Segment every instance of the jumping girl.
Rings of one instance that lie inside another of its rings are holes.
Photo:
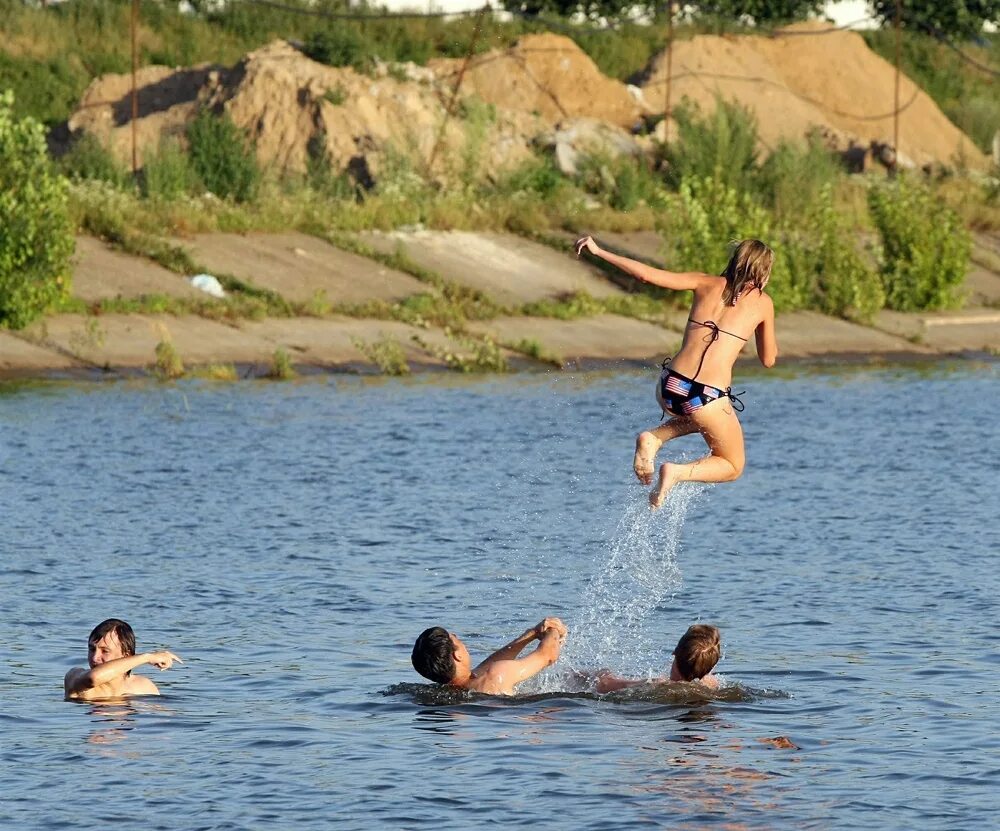
[[[644,484],[652,484],[656,453],[664,442],[699,431],[706,442],[711,454],[688,464],[665,463],[660,466],[658,483],[649,496],[652,507],[659,507],[672,487],[681,480],[711,483],[736,480],[744,470],[745,456],[742,429],[736,414],[744,405],[732,391],[732,367],[745,343],[754,334],[759,361],[768,369],[774,365],[778,354],[772,300],[764,292],[773,266],[774,252],[760,240],[749,239],[738,243],[721,277],[695,272],[677,273],[655,268],[601,249],[589,235],[574,243],[578,258],[586,250],[639,280],[673,290],[693,292],[693,299],[680,350],[672,359],[665,360],[655,395],[668,421],[637,436],[634,460],[635,475]]]

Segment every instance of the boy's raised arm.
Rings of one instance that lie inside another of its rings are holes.
[[[565,625],[557,618],[548,618],[541,624],[547,624],[538,639],[540,644],[530,653],[522,658],[515,658],[492,660],[492,656],[482,666],[487,674],[491,675],[496,685],[502,689],[510,691],[519,683],[528,679],[555,663],[558,658],[567,633]]]
[[[64,679],[64,693],[68,697],[105,684],[143,665],[148,664],[155,666],[162,670],[170,668],[174,661],[182,662],[179,657],[168,651],[159,651],[128,656],[105,662],[90,669],[74,668],[68,671]]]

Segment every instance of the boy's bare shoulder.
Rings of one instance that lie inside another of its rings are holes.
[[[160,693],[158,688],[152,680],[144,676],[138,675],[134,675],[129,677],[126,687],[126,694],[131,695],[159,695]]]

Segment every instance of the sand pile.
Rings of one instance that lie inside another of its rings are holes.
[[[895,68],[869,49],[860,35],[846,31],[829,31],[828,24],[806,23],[788,27],[777,37],[735,37],[699,36],[675,44],[673,52],[671,101],[677,103],[685,96],[710,112],[717,94],[749,107],[756,114],[761,141],[769,149],[783,138],[800,139],[817,126],[843,149],[852,141],[866,146],[872,141],[892,143]],[[985,157],[964,134],[947,119],[930,97],[903,75],[900,86],[899,152],[919,165],[936,162],[949,164],[962,157],[971,166],[985,165]],[[666,53],[661,53],[653,62],[643,87],[646,99],[652,103],[665,101]]]
[[[138,156],[157,147],[163,136],[182,135],[202,104],[221,106],[253,139],[260,162],[287,171],[305,171],[310,155],[324,149],[334,169],[377,171],[385,153],[391,149],[418,162],[428,159],[445,119],[446,92],[429,72],[422,79],[417,68],[410,68],[417,81],[396,72],[373,78],[348,68],[334,68],[315,62],[284,41],[276,41],[247,55],[236,68],[201,67],[187,70],[147,67],[139,73]],[[448,119],[436,157],[438,172],[462,158],[471,142],[479,148],[480,163],[493,170],[517,163],[529,154],[526,137],[544,128],[538,118],[525,113],[503,111],[488,125],[477,125],[475,137],[461,117]],[[85,130],[98,136],[124,163],[131,161],[130,75],[106,75],[92,82],[68,125],[71,131]]]
[[[221,107],[254,138],[260,162],[288,171],[303,171],[318,151],[325,152],[334,170],[350,170],[360,182],[377,175],[388,151],[408,156],[422,171],[445,120],[445,108],[462,60],[437,60],[426,69],[404,64],[369,75],[316,63],[282,40],[250,53],[233,69],[207,65],[182,70],[148,66],[139,72],[138,157],[169,135],[181,136],[202,105]],[[700,36],[674,45],[672,102],[688,98],[709,110],[718,94],[738,101],[755,111],[763,144],[772,149],[783,138],[800,139],[817,127],[843,150],[851,143],[892,142],[894,68],[869,50],[860,36],[851,32],[814,33],[826,24],[801,24],[774,38]],[[547,34],[526,36],[510,49],[491,51],[472,60],[462,82],[461,96],[477,97],[495,106],[495,117],[473,119],[474,106],[448,120],[436,157],[435,175],[469,176],[471,164],[494,173],[526,159],[534,142],[557,127],[599,121],[618,134],[636,123],[644,109],[625,85],[602,75],[590,58],[567,37]],[[901,153],[918,164],[951,163],[960,155],[973,168],[987,164],[984,156],[909,79],[902,80]],[[127,164],[131,162],[130,76],[106,75],[91,83],[68,127],[93,133]],[[643,88],[648,105],[661,110],[665,97],[665,60],[663,54],[653,61]],[[608,149],[614,152],[628,137],[615,136]],[[581,133],[595,136],[601,131],[589,128]]]
[[[523,36],[512,48],[492,51],[476,57],[470,62],[462,83],[463,93],[472,93],[500,109],[536,113],[553,124],[572,117],[586,117],[600,120],[628,129],[636,123],[642,111],[624,84],[604,76],[586,53],[569,38],[551,33]],[[443,81],[452,84],[464,60],[434,60],[429,65]]]

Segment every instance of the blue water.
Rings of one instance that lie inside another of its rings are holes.
[[[979,828],[993,825],[1000,802],[998,391],[997,365],[964,363],[923,368],[831,369],[746,377],[748,471],[738,483],[678,490],[661,512],[651,515],[630,472],[632,436],[656,421],[651,377],[635,373],[396,381],[325,378],[292,383],[53,385],[0,387],[0,637],[0,828],[21,829],[116,825],[154,829],[553,828]],[[572,631],[563,660],[513,700],[477,699],[436,692],[411,670],[408,652],[418,631],[438,622],[466,637],[474,655],[484,655],[550,613],[563,617]],[[142,650],[170,648],[186,663],[154,676],[164,695],[118,704],[66,703],[60,685],[67,668],[85,663],[89,628],[110,615],[132,622]],[[697,619],[723,629],[725,687],[717,697],[666,690],[607,698],[569,691],[566,668],[600,664],[640,675],[664,672],[677,637]],[[693,436],[668,451],[675,459],[701,451]]]

